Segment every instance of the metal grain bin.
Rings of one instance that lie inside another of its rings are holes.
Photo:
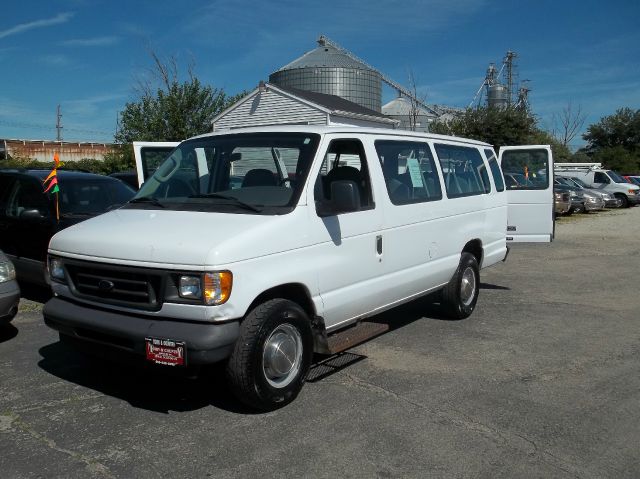
[[[318,47],[271,74],[268,82],[285,87],[291,87],[321,93],[335,95],[380,113],[382,92],[381,77],[380,73],[373,70],[327,42],[321,37],[318,41]]]

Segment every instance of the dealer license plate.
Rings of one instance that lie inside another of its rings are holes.
[[[167,339],[149,338],[145,338],[146,346],[146,359],[157,364],[172,366],[186,366],[186,348],[184,342]]]

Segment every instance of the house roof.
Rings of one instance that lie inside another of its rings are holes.
[[[338,111],[383,118],[388,118],[387,116],[379,112],[370,109],[335,95],[326,94],[277,85],[269,84],[283,91],[291,94],[295,96],[324,107],[334,112]]]
[[[276,84],[260,82],[260,86],[239,101],[220,113],[212,120],[212,124],[216,124],[217,121],[246,102],[250,100],[260,93],[262,89],[266,90],[270,89],[280,93],[279,94],[295,98],[300,101],[330,114],[346,117],[356,118],[394,125],[399,124],[399,121],[381,113],[367,108],[337,96],[333,95],[302,90],[290,87],[283,87]]]

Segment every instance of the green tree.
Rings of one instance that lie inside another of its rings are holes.
[[[120,116],[120,126],[115,138],[116,142],[126,144],[135,141],[180,141],[212,130],[212,118],[247,94],[246,92],[233,96],[228,96],[223,90],[204,85],[195,76],[191,67],[188,71],[188,79],[180,82],[176,60],[172,58],[167,62],[161,61],[158,56],[152,53],[155,64],[155,72],[160,81],[160,86],[154,89],[150,83],[142,83],[140,87],[140,99],[127,103]]]
[[[630,152],[635,153],[640,149],[640,109],[635,111],[629,108],[622,108],[617,110],[615,114],[603,118],[597,123],[589,126],[583,137],[588,143],[587,150],[594,153],[600,149],[615,147],[619,146]]]
[[[585,151],[593,161],[602,163],[606,167],[623,172],[636,173],[640,171],[640,110],[633,110],[629,108],[622,108],[617,110],[615,114],[602,118],[599,122],[589,126],[583,137],[588,143]]]
[[[493,145],[497,148],[504,145],[515,145],[530,144],[532,139],[541,132],[537,128],[535,119],[527,110],[515,108],[496,108],[481,107],[466,109],[463,114],[450,120],[433,122],[430,126],[430,132],[445,134],[481,140]]]

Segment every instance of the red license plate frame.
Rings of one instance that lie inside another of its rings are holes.
[[[186,345],[184,341],[178,341],[166,338],[145,338],[145,352],[146,360],[154,363],[167,366],[182,367],[186,366],[187,360],[186,354],[187,350]]]

